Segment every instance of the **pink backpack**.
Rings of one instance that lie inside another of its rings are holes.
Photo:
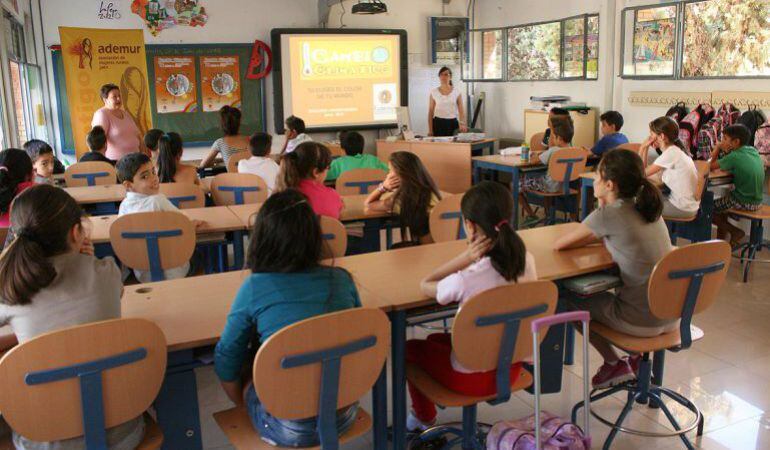
[[[758,151],[762,157],[766,164],[770,163],[770,120],[760,126],[757,130],[754,136],[754,146]]]
[[[712,118],[715,112],[714,108],[707,104],[700,104],[682,119],[679,124],[679,139],[685,144],[685,151],[691,154],[695,153],[691,149],[695,148],[697,144],[697,136],[701,126]]]
[[[591,440],[585,437],[582,430],[576,425],[550,413],[543,411],[540,416],[541,438],[541,448],[545,450],[589,450]],[[532,415],[523,419],[512,421],[504,421],[496,423],[487,436],[486,445],[487,450],[527,450],[536,449],[535,432],[535,416]]]
[[[709,159],[711,152],[721,139],[725,125],[721,116],[717,115],[704,125],[703,125],[698,133],[697,144],[693,152],[693,159],[705,160]]]
[[[731,103],[723,103],[717,111],[716,115],[722,118],[723,126],[725,127],[733,125],[737,122],[741,115],[740,110]]]

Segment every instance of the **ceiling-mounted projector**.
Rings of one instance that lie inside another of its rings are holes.
[[[359,0],[357,4],[352,7],[352,14],[379,14],[387,12],[387,6],[382,2],[378,0],[369,0],[363,1]]]

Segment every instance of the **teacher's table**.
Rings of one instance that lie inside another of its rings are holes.
[[[155,322],[166,334],[169,356],[166,378],[155,404],[159,422],[164,432],[164,449],[201,449],[200,428],[194,368],[202,364],[196,357],[195,350],[208,347],[216,343],[224,327],[231,303],[248,272],[238,271],[126,287],[122,303],[122,317],[142,317]],[[420,292],[419,281],[438,266],[467,248],[466,241],[453,241],[389,251],[338,258],[333,263],[350,271],[356,283],[363,306],[377,308],[389,313],[392,323],[392,352],[394,449],[405,450],[406,391],[405,364],[406,319],[410,312],[423,311],[426,306],[436,306],[435,301]],[[608,252],[600,245],[559,252],[550,249],[554,240],[576,225],[572,223],[521,231],[520,235],[535,258],[539,278],[557,280],[610,268],[614,265]],[[373,391],[374,426],[374,449],[385,449],[387,445],[386,426],[386,381],[383,373],[378,380]]]
[[[467,192],[471,185],[471,159],[473,155],[481,155],[485,152],[493,153],[496,140],[491,138],[473,142],[435,142],[419,140],[410,140],[392,141],[378,140],[376,144],[377,148],[377,157],[386,163],[392,153],[398,151],[408,151],[417,155],[425,166],[440,190],[455,194]]]

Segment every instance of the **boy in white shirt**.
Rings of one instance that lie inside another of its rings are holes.
[[[256,175],[266,182],[268,191],[268,195],[272,194],[275,186],[275,181],[279,171],[279,165],[269,157],[272,141],[272,135],[262,132],[256,132],[250,138],[249,143],[249,147],[252,157],[240,160],[237,167],[238,173],[247,173]]]
[[[146,154],[136,152],[126,155],[118,161],[116,168],[118,179],[125,187],[127,191],[125,199],[121,202],[118,215],[142,212],[169,211],[180,211],[168,199],[165,195],[159,193],[159,179],[152,161]],[[164,270],[165,279],[185,278],[190,269],[190,263],[188,262],[182,266]],[[151,282],[151,275],[149,271],[134,270],[137,280],[143,283]],[[194,224],[198,229],[204,222],[193,220]]]
[[[286,129],[285,134],[285,140],[283,149],[281,153],[291,153],[300,143],[312,141],[312,138],[305,133],[305,122],[300,118],[292,115],[285,120],[285,125]]]

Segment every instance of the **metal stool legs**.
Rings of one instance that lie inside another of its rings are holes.
[[[763,219],[751,219],[751,226],[749,242],[741,245],[739,249],[740,253],[738,257],[735,253],[733,256],[739,258],[743,269],[743,281],[745,284],[748,280],[751,262],[770,263],[770,260],[757,259],[757,253],[766,248],[770,249],[770,242],[765,242],[763,236],[764,234]]]

